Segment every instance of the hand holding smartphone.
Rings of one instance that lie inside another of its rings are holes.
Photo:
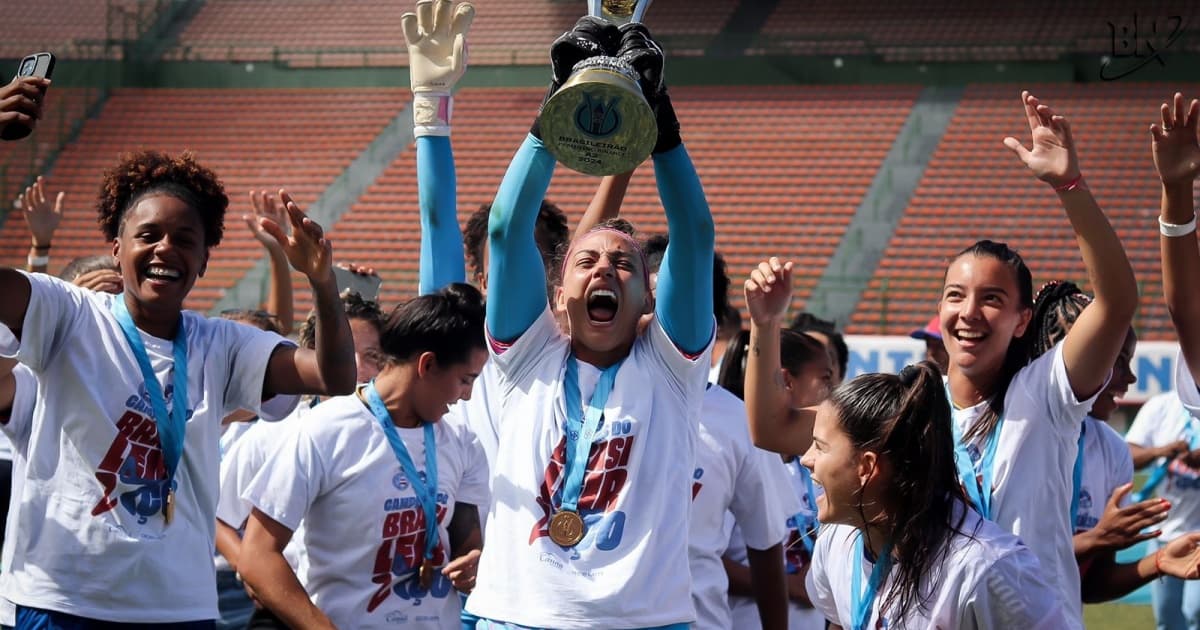
[[[29,80],[23,77],[46,79],[51,77],[55,63],[55,56],[47,51],[26,56],[18,65],[18,71],[13,81],[0,90],[0,140],[18,140],[26,137],[32,132],[37,120],[41,115],[41,109],[46,90],[46,82]]]
[[[377,302],[382,279],[378,275],[362,273],[340,266],[334,266],[333,270],[339,293],[348,290],[355,292],[365,301]]]

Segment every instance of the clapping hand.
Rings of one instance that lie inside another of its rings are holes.
[[[1027,91],[1023,91],[1022,101],[1031,133],[1032,149],[1027,149],[1017,138],[1009,137],[1004,138],[1004,145],[1016,154],[1037,178],[1059,189],[1070,186],[1080,179],[1080,170],[1075,146],[1068,121]]]

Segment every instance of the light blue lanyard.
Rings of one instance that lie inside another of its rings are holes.
[[[138,364],[150,402],[163,454],[166,477],[163,493],[163,504],[166,511],[168,503],[165,498],[172,488],[172,484],[182,457],[186,432],[188,396],[188,360],[186,328],[181,314],[177,331],[173,341],[173,379],[172,408],[168,414],[165,396],[162,387],[158,381],[141,337],[125,304],[124,294],[118,294],[112,302],[111,309]]]
[[[947,383],[946,387],[947,399],[951,407],[951,425],[955,446],[955,462],[960,482],[977,511],[986,519],[991,520],[992,508],[992,493],[994,474],[994,461],[1004,417],[1000,417],[991,433],[985,437],[984,448],[978,470],[974,465],[963,441],[962,433],[957,422],[953,416],[954,409],[951,395]]]
[[[586,471],[589,452],[618,372],[623,360],[603,369],[585,413],[579,387],[577,361],[573,353],[568,356],[564,384],[564,400],[566,415],[563,482],[561,486],[560,509],[576,513]]]
[[[799,458],[794,458],[794,462],[802,479],[803,479],[813,512],[811,516],[803,516],[799,512],[793,517],[799,534],[807,552],[811,558],[814,549],[816,535],[820,525],[816,512],[816,495],[810,472],[806,467],[801,464]]]
[[[1082,486],[1082,480],[1084,465],[1084,445],[1087,422],[1086,417],[1081,425],[1080,434],[1078,440],[1078,451],[1073,470],[1073,492],[1071,496],[1070,511],[1070,516],[1071,532],[1075,530],[1077,517],[1079,506],[1079,497]]]
[[[1131,497],[1133,502],[1140,502],[1150,497],[1156,489],[1166,479],[1171,461],[1169,458],[1161,458],[1162,460],[1151,472],[1145,485]],[[1182,411],[1185,421],[1183,437],[1188,440],[1190,449],[1194,450],[1200,447],[1200,430],[1194,417],[1184,407]]]
[[[420,476],[409,453],[394,424],[372,380],[364,389],[364,395],[372,413],[379,423],[395,456],[401,465],[413,489],[415,495],[422,505],[425,518],[425,539],[424,560],[431,560],[438,544],[439,532],[436,510],[437,506],[436,500],[438,484],[438,473],[435,432],[432,422],[423,422],[423,443],[426,467],[424,481]]]
[[[854,554],[852,560],[852,582],[851,593],[852,623],[851,630],[866,630],[871,617],[871,612],[880,586],[889,573],[892,563],[891,552],[893,544],[887,543],[881,553],[881,557],[877,559],[872,569],[865,593],[862,588],[862,562],[864,555],[863,535],[861,531],[855,542]]]

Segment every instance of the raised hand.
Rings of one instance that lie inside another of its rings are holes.
[[[407,13],[402,16],[401,22],[409,53],[410,85],[413,93],[436,93],[449,94],[453,87],[465,72],[467,64],[466,36],[475,15],[474,6],[466,1],[453,7],[451,0],[419,0],[416,5],[416,13]]]
[[[50,246],[53,234],[62,220],[65,193],[60,191],[52,203],[46,198],[44,177],[39,176],[33,184],[25,189],[21,197],[22,215],[32,235],[32,243],[35,248],[46,248]]]
[[[621,35],[617,27],[603,19],[590,16],[585,16],[578,21],[573,29],[561,35],[551,46],[551,55],[553,78],[556,87],[566,82],[570,75],[572,68],[582,60],[597,56],[612,55],[616,53]]]
[[[280,203],[286,211],[291,229],[291,235],[287,234],[281,224],[269,218],[257,218],[259,226],[278,242],[293,268],[307,276],[311,282],[315,283],[327,281],[332,283],[332,247],[330,241],[325,238],[322,227],[307,217],[284,189],[280,189],[278,194]]]
[[[441,573],[450,580],[455,589],[465,594],[470,594],[475,585],[478,563],[481,553],[479,549],[473,549],[447,563]]]
[[[762,262],[751,273],[745,284],[745,294],[751,319],[755,324],[762,325],[782,322],[791,302],[793,262],[782,263],[776,256],[766,261]]]
[[[1123,507],[1118,507],[1132,489],[1132,483],[1127,483],[1117,488],[1107,502],[1102,516],[1096,527],[1089,531],[1097,546],[1108,549],[1117,550],[1126,548],[1138,542],[1159,536],[1162,531],[1154,530],[1143,532],[1144,529],[1157,525],[1167,518],[1170,506],[1168,502],[1159,498],[1152,498]]]
[[[1069,123],[1064,117],[1055,113],[1050,107],[1043,104],[1027,91],[1022,91],[1022,102],[1031,132],[1032,150],[1028,149],[1016,138],[1006,137],[1003,142],[1005,146],[1015,153],[1037,178],[1052,185],[1057,189],[1070,186],[1080,179],[1080,169]]]
[[[1161,104],[1161,124],[1152,124],[1150,128],[1152,139],[1152,152],[1155,165],[1161,180],[1165,184],[1192,182],[1200,173],[1200,144],[1197,137],[1197,120],[1200,116],[1200,102],[1195,99],[1185,108],[1182,93],[1175,93],[1172,105]]]
[[[616,56],[630,65],[639,74],[639,82],[645,98],[653,105],[655,99],[664,88],[663,76],[664,68],[664,54],[660,46],[653,39],[647,28],[641,23],[631,22],[620,26],[621,38],[620,45]]]
[[[1169,543],[1157,552],[1156,564],[1164,574],[1187,580],[1192,580],[1200,578],[1200,533],[1190,533],[1179,537]]]
[[[289,231],[290,222],[284,209],[279,203],[278,199],[267,191],[252,191],[248,192],[253,211],[253,215],[243,215],[243,218],[255,239],[269,250],[279,249],[281,246],[279,241],[272,235],[264,230],[260,224],[259,219],[269,219],[279,226],[286,235]]]

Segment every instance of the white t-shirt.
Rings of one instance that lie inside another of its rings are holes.
[[[295,409],[293,413],[279,422],[267,423],[262,422],[244,423],[250,425],[223,455],[220,466],[219,483],[220,490],[215,518],[240,531],[252,510],[254,505],[242,499],[242,495],[256,475],[278,450],[311,407],[307,403]],[[303,542],[303,521],[282,553],[298,576],[308,561]]]
[[[1180,350],[1176,357],[1175,390],[1177,395],[1183,406],[1194,416],[1200,419],[1200,389],[1197,385]]]
[[[183,456],[176,477],[174,521],[167,527],[161,508],[162,452],[140,369],[109,306],[117,296],[87,291],[42,274],[30,274],[32,291],[19,343],[0,346],[0,355],[16,356],[37,375],[37,405],[33,416],[13,561],[4,596],[19,605],[58,611],[89,618],[134,623],[157,623],[215,619],[218,614],[213,562],[219,436],[223,417],[238,409],[259,410],[268,360],[283,337],[228,320],[210,319],[186,310],[181,317],[188,339],[189,413]],[[172,342],[141,334],[170,409],[172,393]]]
[[[548,537],[548,524],[555,507],[563,460],[565,414],[563,384],[570,339],[561,333],[549,308],[511,346],[491,342],[492,359],[500,370],[502,415],[487,539],[479,567],[476,588],[467,601],[467,610],[480,617],[528,626],[561,628],[648,627],[694,621],[687,546],[698,417],[705,387],[711,341],[699,356],[686,356],[675,347],[657,319],[639,336],[618,372],[588,462],[579,509],[588,530],[576,547],[562,548]],[[590,399],[601,370],[579,362],[579,387],[583,402]]]
[[[1022,538],[1038,558],[1046,579],[1058,588],[1072,628],[1082,628],[1082,610],[1079,572],[1073,549],[1073,528],[1070,522],[1070,506],[1074,485],[1073,475],[1081,424],[1096,396],[1081,401],[1076,399],[1068,380],[1061,343],[1038,358],[1014,375],[1005,398],[1005,412],[994,461],[992,500],[992,520],[1006,530]],[[969,408],[953,410],[953,416],[963,434],[988,407],[985,402]],[[982,450],[971,444],[967,449],[977,466]]]
[[[35,375],[26,366],[18,364],[13,369],[15,384],[14,398],[8,422],[0,426],[0,430],[12,446],[11,458],[12,464],[12,486],[6,523],[6,535],[0,555],[0,592],[5,592],[15,548],[20,507],[20,497],[26,469],[26,455],[36,398],[37,383]],[[0,599],[0,625],[15,626],[16,606],[6,599]],[[0,326],[6,336],[9,329]]]
[[[788,516],[776,499],[775,482],[767,477],[778,469],[765,470],[751,441],[745,408],[742,401],[720,386],[710,385],[705,392],[701,409],[695,471],[693,475],[693,497],[689,542],[689,562],[692,578],[692,597],[698,619],[693,626],[697,630],[730,628],[732,621],[727,594],[728,581],[721,558],[730,542],[725,530],[725,515],[730,512],[742,527],[744,537],[754,549],[766,549],[778,544],[785,534],[784,522]]]
[[[424,511],[374,415],[356,395],[332,398],[311,410],[289,431],[286,440],[249,484],[242,498],[293,531],[304,520],[304,544],[310,563],[297,577],[319,609],[340,628],[459,628],[460,599],[449,580],[436,571],[430,592],[420,589],[417,574],[424,554],[425,524]],[[448,529],[457,502],[476,505],[488,498],[484,457],[472,440],[452,425],[439,422],[433,426],[437,451],[439,542],[433,560],[439,569],[451,559]],[[424,429],[397,429],[418,471],[425,473]]]
[[[922,610],[914,603],[903,620],[894,618],[894,608],[885,611],[881,622],[880,609],[898,572],[893,568],[874,600],[867,628],[938,628],[962,630],[982,629],[1060,630],[1069,624],[1056,590],[1050,585],[1034,554],[1016,537],[959,503],[957,509],[967,513],[960,532],[953,535],[944,561],[930,570],[923,581],[922,589],[927,598],[929,608]],[[818,538],[806,584],[808,593],[815,607],[831,621],[845,628],[852,628],[852,573],[856,562],[862,567],[861,588],[866,588],[873,566],[862,554],[856,555],[855,541],[862,535],[856,528],[844,525],[823,526]]]
[[[1200,431],[1200,420],[1196,420],[1181,402],[1181,397],[1174,392],[1167,392],[1152,397],[1142,406],[1125,436],[1126,442],[1146,448],[1161,446],[1180,440],[1190,440],[1191,431]],[[1157,489],[1157,494],[1171,503],[1171,510],[1160,526],[1162,533],[1159,541],[1166,543],[1186,533],[1200,529],[1200,470],[1188,466],[1181,461],[1176,460],[1169,463],[1166,477]],[[1179,374],[1179,391],[1186,391],[1190,375],[1184,367]],[[1157,467],[1161,459],[1152,464]],[[1183,380],[1185,373],[1188,381]]]
[[[776,467],[774,475],[784,483],[776,484],[776,503],[784,508],[785,536],[783,540],[785,571],[788,575],[800,573],[810,563],[810,557],[802,539],[800,524],[812,522],[816,515],[816,497],[821,495],[820,487],[815,484],[813,489],[816,496],[810,497],[807,484],[799,471],[799,457],[785,464],[778,454],[759,451],[769,457],[770,463]],[[733,628],[753,628],[762,626],[756,600],[751,597],[730,595],[728,599],[732,610]],[[789,599],[788,626],[790,630],[823,630],[825,626],[825,617],[814,608],[803,608],[800,604]],[[741,528],[731,523],[729,559],[748,566],[748,556]]]
[[[481,527],[486,531],[486,525],[492,478],[490,471],[494,469],[499,440],[498,416],[501,410],[499,374],[494,361],[489,360],[485,364],[480,373],[473,383],[471,399],[460,401],[453,405],[442,421],[465,427],[473,437],[486,457],[489,499],[478,506],[480,510]]]
[[[1085,419],[1084,450],[1084,460],[1075,529],[1076,533],[1095,528],[1102,516],[1108,500],[1118,487],[1132,481],[1134,472],[1131,453],[1125,440],[1106,422],[1089,416]]]

